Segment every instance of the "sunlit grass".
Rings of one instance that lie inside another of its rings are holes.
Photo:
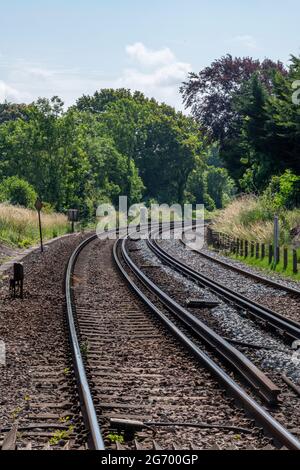
[[[269,264],[268,255],[263,259],[257,259],[255,256],[253,257],[250,256],[246,258],[242,256],[237,256],[233,254],[229,255],[230,258],[241,261],[241,262],[258,269],[262,271],[269,273],[267,274],[272,274],[276,273],[288,278],[298,281],[300,280],[300,272],[296,273],[293,273],[293,270],[291,256],[291,251],[289,254],[289,261],[288,266],[285,270],[282,257],[276,268],[273,263]],[[300,256],[300,250],[298,250],[298,260]]]
[[[33,210],[7,204],[0,204],[0,241],[4,242],[11,245],[21,247],[27,247],[39,242],[39,229],[37,212]],[[66,233],[70,230],[66,215],[55,213],[49,214],[41,213],[42,227],[43,237],[45,240],[57,237]]]
[[[242,240],[255,241],[262,243],[273,243],[274,221],[275,212],[264,205],[262,201],[254,196],[245,196],[236,199],[227,207],[218,213],[214,220],[214,230]],[[300,226],[300,209],[282,210],[278,213],[280,221],[280,241],[282,245],[289,244],[293,242],[291,234],[292,229]]]

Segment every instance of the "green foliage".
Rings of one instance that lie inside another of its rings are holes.
[[[117,90],[105,89],[96,92],[93,96],[82,96],[75,105],[64,112],[62,101],[56,96],[50,100],[40,99],[26,108],[26,117],[20,114],[20,109],[4,107],[5,114],[0,130],[0,179],[16,177],[25,179],[47,204],[47,209],[63,212],[69,208],[79,208],[81,219],[90,220],[95,216],[97,204],[104,202],[111,202],[117,206],[119,195],[128,195],[129,205],[153,198],[162,203],[183,203],[186,183],[190,173],[194,168],[196,159],[203,159],[205,144],[195,122],[167,105],[148,99],[141,93],[123,89]],[[7,112],[11,113],[11,119],[6,118]]]
[[[132,94],[125,90],[118,90],[118,96],[108,89],[109,100],[103,89],[100,94],[96,92],[94,96],[79,102],[80,109],[89,110],[93,112],[101,126],[103,133],[110,136],[119,152],[128,157],[128,166],[130,175],[130,162],[134,162],[139,172],[145,186],[145,199],[154,198],[160,202],[169,203],[177,202],[182,203],[185,185],[189,174],[194,165],[196,156],[201,154],[203,150],[202,138],[194,121],[164,104],[159,105],[155,100],[147,100],[139,91]],[[126,194],[131,194],[131,182],[129,179]]]
[[[273,196],[277,187],[279,192],[273,202],[278,207],[291,207],[300,203],[297,194],[296,182],[287,181],[288,175],[284,181],[281,176],[287,170],[296,175],[300,175],[300,105],[295,101],[299,96],[299,90],[295,89],[295,82],[300,79],[300,57],[292,56],[288,70],[281,64],[266,59],[263,63],[247,58],[234,58],[226,56],[215,62],[209,67],[201,71],[199,75],[191,74],[188,82],[183,84],[182,90],[186,104],[192,108],[192,112],[200,125],[206,127],[211,135],[215,135],[217,152],[209,157],[214,166],[218,166],[218,158],[228,170],[239,190],[249,193],[261,194],[268,186],[273,175],[281,179],[272,179],[269,196]],[[290,184],[296,186],[292,190]]]
[[[0,202],[7,202],[16,205],[25,206],[23,207],[33,208],[37,198],[37,194],[33,186],[31,185],[25,180],[16,176],[12,176],[7,178],[1,183],[0,188]]]
[[[112,443],[118,443],[122,444],[124,443],[124,439],[123,435],[118,434],[114,433],[111,433],[107,435],[107,439]]]
[[[274,209],[275,211],[279,209],[291,209],[299,204],[300,198],[300,177],[296,175],[289,170],[286,170],[285,173],[280,176],[273,176],[267,188],[263,194],[263,198],[265,205]]]
[[[207,180],[207,192],[214,202],[217,209],[221,208],[229,202],[234,193],[235,189],[233,180],[230,178],[226,169],[222,168],[209,167],[206,178]]]
[[[206,209],[210,211],[221,208],[229,202],[235,191],[234,181],[229,176],[227,170],[223,168],[219,168],[212,166],[208,166],[200,161],[194,170],[189,175],[186,187],[185,196],[187,202],[191,202],[195,204],[204,204]]]

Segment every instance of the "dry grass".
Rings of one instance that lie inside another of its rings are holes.
[[[20,247],[29,246],[39,241],[39,233],[37,212],[32,210],[7,204],[0,204],[0,240],[10,244],[15,245]],[[68,232],[69,226],[66,215],[54,213],[52,214],[41,213],[43,236],[46,239],[50,239]]]
[[[219,213],[215,219],[215,230],[219,231],[234,237],[251,241],[254,240],[264,243],[271,243],[273,239],[273,219],[275,212],[272,208],[268,207],[263,200],[254,196],[244,196],[236,199],[226,208]],[[295,209],[291,211],[283,210],[279,211],[280,223],[280,235],[282,244],[288,244],[292,242],[291,235],[291,230],[296,227],[300,227],[300,209]]]

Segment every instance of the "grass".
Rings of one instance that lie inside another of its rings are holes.
[[[280,241],[282,245],[293,245],[294,241],[290,232],[296,227],[300,227],[300,209],[296,209],[288,211],[283,209],[276,211],[265,203],[262,199],[252,196],[244,196],[236,199],[227,207],[216,215],[214,222],[214,230],[224,233],[237,238],[251,241],[252,240],[263,243],[272,243],[273,239],[273,221],[275,213],[279,215],[280,223]]]
[[[37,212],[32,210],[17,206],[6,204],[0,204],[0,241],[9,245],[22,248],[31,246],[39,242],[39,230]],[[51,239],[67,233],[70,231],[70,226],[65,215],[56,213],[48,214],[41,212],[42,230],[44,240]]]
[[[264,259],[248,256],[247,258],[243,256],[229,255],[231,257],[256,268],[273,273],[277,273],[294,280],[300,280],[300,273],[293,273],[292,260],[292,249],[297,249],[298,257],[298,263],[300,259],[300,237],[294,238],[295,229],[300,229],[300,209],[286,210],[280,209],[275,211],[272,207],[272,201],[268,201],[254,196],[244,196],[236,199],[227,207],[216,214],[214,218],[213,229],[218,232],[226,234],[231,238],[236,238],[242,240],[248,240],[250,248],[250,242],[253,241],[258,243],[273,244],[274,228],[274,215],[279,215],[280,235],[280,247],[288,247],[288,257],[289,255],[288,267],[284,270],[283,259],[283,251],[281,248],[281,254],[280,261],[277,266],[269,263],[268,255]]]
[[[264,259],[256,259],[256,257],[252,257],[250,256],[246,258],[242,256],[238,256],[230,253],[229,257],[233,259],[241,261],[241,262],[265,272],[272,274],[276,273],[280,275],[296,281],[300,281],[300,272],[296,273],[298,274],[293,273],[292,265],[293,264],[289,263],[287,268],[285,271],[282,258],[276,267],[272,263],[270,266],[267,255]],[[298,250],[298,260],[300,256],[300,250]]]

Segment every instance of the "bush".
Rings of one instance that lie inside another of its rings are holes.
[[[209,211],[213,211],[221,208],[228,204],[232,198],[235,191],[234,182],[229,176],[227,170],[223,168],[216,168],[211,166],[205,167],[202,165],[198,165],[190,174],[187,182],[185,194],[185,199],[187,203],[200,204],[204,204],[206,209]]]
[[[269,184],[262,197],[264,201],[266,206],[271,206],[274,210],[287,209],[291,209],[295,207],[299,206],[300,200],[300,176],[295,175],[292,171],[288,170],[280,176],[273,176]]]
[[[18,205],[29,208],[34,208],[34,205],[37,198],[37,194],[34,188],[25,180],[15,176],[12,176],[4,180],[0,186],[0,201],[10,203],[14,205]]]

